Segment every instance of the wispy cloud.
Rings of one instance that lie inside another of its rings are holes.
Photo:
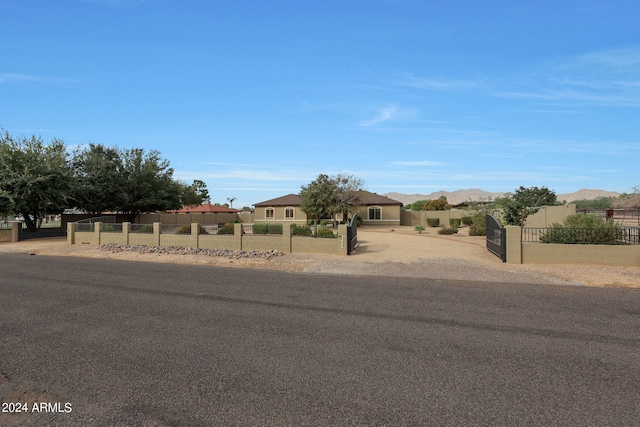
[[[413,117],[417,114],[416,110],[401,108],[394,104],[383,108],[379,108],[373,118],[359,122],[362,127],[372,127],[380,125],[387,122],[392,121],[406,119]]]
[[[48,77],[29,75],[25,74],[9,73],[0,73],[0,84],[9,83],[70,83],[75,81],[70,79]]]
[[[529,74],[526,79],[515,81],[505,90],[494,90],[494,96],[517,99],[530,99],[544,105],[558,105],[571,106],[580,105],[634,107],[640,107],[640,46],[593,52],[570,57]]]
[[[438,79],[437,78],[421,77],[416,76],[410,73],[400,73],[402,74],[397,74],[391,79],[390,83],[400,86],[404,86],[418,89],[444,91],[466,89],[477,86],[481,83],[475,80]]]

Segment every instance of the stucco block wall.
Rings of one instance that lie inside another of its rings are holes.
[[[149,233],[135,233],[129,233],[128,237],[129,241],[128,244],[130,245],[159,246],[159,236]]]
[[[99,244],[113,244],[124,245],[128,244],[127,241],[127,235],[121,232],[101,232],[100,237]]]
[[[239,236],[231,235],[198,235],[198,247],[205,249],[220,249],[237,250],[241,250],[241,244],[242,240]]]
[[[11,221],[11,229],[0,229],[0,242],[15,242],[19,241],[20,231],[22,227],[22,221]]]
[[[470,216],[467,211],[462,210],[452,209],[453,210],[437,211],[409,211],[403,210],[401,216],[401,225],[406,226],[422,225],[427,226],[427,218],[438,218],[441,226],[442,225],[448,226],[450,219],[460,219],[464,216]]]
[[[340,236],[336,239],[330,238],[320,238],[300,237],[294,236],[291,240],[292,253],[318,253],[340,255],[347,255],[347,250],[346,235],[344,238]]]
[[[130,233],[130,227],[129,223],[123,223],[123,233],[99,232],[100,224],[96,223],[96,231],[90,232],[76,232],[73,224],[69,224],[68,243],[73,244],[88,244],[97,245],[107,243],[127,244],[127,237],[130,245],[169,246],[216,249],[242,250],[249,251],[253,250],[264,251],[276,250],[286,253],[294,252],[309,253],[323,253],[343,255],[347,254],[347,244],[342,236],[347,236],[347,225],[341,225],[337,228],[339,237],[334,239],[291,236],[291,226],[283,226],[283,235],[273,235],[255,236],[242,234],[242,224],[238,223],[234,224],[234,235],[216,235],[198,234],[198,224],[194,223],[191,226],[191,234],[160,234],[161,223],[153,223],[154,234]]]
[[[543,207],[536,213],[526,218],[525,227],[538,228],[548,227],[554,223],[562,223],[567,216],[576,213],[576,208],[575,204],[571,204],[564,206],[549,206]]]
[[[522,263],[529,263],[557,264],[568,263],[623,266],[633,266],[640,267],[640,245],[585,245],[526,243],[522,243]]]
[[[242,249],[247,251],[254,250],[262,251],[277,250],[283,252],[289,253],[291,250],[289,241],[280,236],[272,236],[267,235],[263,236],[244,236],[242,240]]]
[[[99,245],[99,233],[93,232],[80,232],[76,231],[74,239],[76,244],[80,244]]]

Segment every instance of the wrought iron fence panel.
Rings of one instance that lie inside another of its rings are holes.
[[[120,223],[105,223],[101,225],[101,232],[120,233],[122,233],[122,224]]]
[[[567,244],[601,244],[605,245],[630,244],[640,244],[640,227],[628,227],[615,226],[611,227],[591,228],[574,228],[558,227],[536,228],[524,228],[522,235],[522,242],[546,243]]]
[[[130,224],[130,232],[133,233],[145,233],[152,234],[153,232],[153,225],[151,224]]]
[[[94,223],[90,222],[85,222],[81,223],[77,223],[76,226],[76,231],[79,232],[93,232],[95,231],[95,227]]]

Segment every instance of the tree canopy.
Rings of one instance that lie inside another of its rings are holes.
[[[321,173],[316,179],[309,184],[301,187],[300,196],[302,197],[301,208],[306,214],[312,218],[318,219],[325,215],[332,215],[338,213],[346,213],[347,215],[358,207],[360,193],[363,189],[364,184],[362,180],[351,175],[341,174],[330,176]]]
[[[86,148],[76,151],[71,162],[75,177],[79,185],[77,191],[77,203],[76,207],[91,213],[98,215],[103,212],[119,210],[125,200],[124,187],[123,165],[120,153],[116,148],[109,148],[99,144],[91,144]]]
[[[140,213],[178,209],[182,206],[180,197],[182,193],[183,187],[179,182],[173,179],[173,169],[169,167],[169,161],[161,158],[159,151],[153,150],[145,154],[144,150],[137,148],[121,151],[123,168],[122,173],[124,180],[124,198],[118,210],[128,216],[132,223]]]
[[[33,136],[29,138],[24,136],[14,137],[5,131],[0,137],[0,202],[2,203],[1,214],[18,213],[23,216],[28,230],[36,231],[38,220],[49,214],[60,213],[65,209],[73,205],[76,186],[72,171],[68,163],[67,154],[65,145],[61,140],[55,139],[48,145],[43,142],[41,138]]]
[[[515,190],[515,194],[508,194],[501,198],[496,199],[496,204],[502,208],[503,214],[503,222],[507,225],[517,225],[522,226],[527,217],[535,213],[543,206],[552,206],[557,204],[557,197],[554,191],[550,190],[546,187],[539,188],[535,186],[527,188],[522,186]]]
[[[210,200],[209,194],[206,185],[203,181],[199,180],[194,180],[192,184],[190,185],[183,184],[183,189],[181,197],[181,201],[183,205],[199,205],[206,201]]]
[[[0,217],[18,213],[23,216],[29,230],[36,231],[38,220],[49,214],[57,214],[68,208],[78,208],[97,215],[108,211],[125,213],[132,222],[139,213],[181,208],[182,204],[200,204],[209,197],[205,182],[197,180],[187,185],[173,179],[173,170],[166,159],[161,158],[160,153],[154,150],[147,152],[140,148],[124,150],[106,147],[101,144],[91,144],[74,152],[72,156],[68,155],[66,146],[61,140],[55,139],[49,144],[45,144],[40,137],[14,137],[3,130],[0,136]]]

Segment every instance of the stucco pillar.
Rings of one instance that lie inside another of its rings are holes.
[[[11,242],[18,242],[20,238],[20,234],[22,226],[22,221],[12,221],[11,224]]]
[[[68,244],[73,245],[75,244],[75,239],[76,223],[72,222],[67,222],[67,240]]]
[[[122,225],[122,232],[125,236],[125,243],[128,247],[129,243],[130,223],[131,222],[123,222]]]
[[[155,245],[158,246],[160,245],[160,233],[161,223],[159,222],[154,222],[153,225],[153,232]]]
[[[239,249],[240,247],[240,250],[243,250],[242,243],[243,245],[243,224],[241,223],[234,223],[234,240],[236,240],[236,244]]]
[[[521,231],[521,227],[517,226],[505,226],[506,232],[506,247],[507,263],[512,264],[522,264],[522,252]]]
[[[283,238],[285,243],[285,247],[287,248],[289,253],[293,252],[292,251],[292,242],[291,238],[292,234],[291,232],[292,228],[292,224],[283,224],[282,238]]]

